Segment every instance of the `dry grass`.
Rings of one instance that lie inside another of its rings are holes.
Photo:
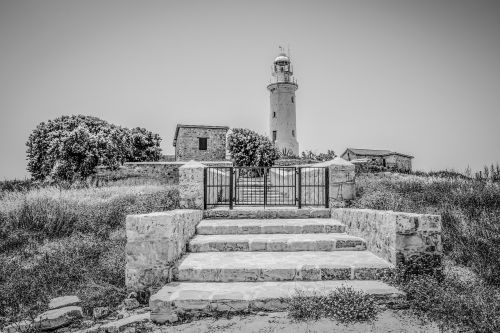
[[[92,307],[104,305],[111,306],[117,305],[125,295],[125,245],[126,241],[124,224],[126,215],[173,209],[178,208],[178,192],[175,187],[155,186],[113,186],[98,188],[64,189],[53,187],[40,188],[22,192],[6,192],[0,200],[0,327],[2,317],[14,320],[43,310],[49,298],[70,293],[76,293],[83,299],[85,310],[90,311]]]

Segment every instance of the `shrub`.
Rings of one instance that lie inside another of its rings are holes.
[[[26,144],[27,148],[28,169],[34,180],[62,180],[71,181],[77,179],[84,179],[95,172],[95,167],[99,164],[115,168],[126,161],[135,161],[158,160],[161,155],[160,143],[161,139],[158,135],[141,128],[128,129],[110,124],[96,117],[80,115],[76,116],[63,116],[47,122],[40,123],[31,133]]]
[[[271,142],[268,138],[248,129],[237,128],[232,130],[228,137],[228,142],[229,150],[236,166],[250,166],[269,167],[273,165],[275,160],[279,159],[279,151]]]
[[[297,320],[306,320],[311,319],[316,320],[322,317],[332,318],[343,324],[366,321],[371,321],[375,319],[378,313],[378,309],[373,298],[369,295],[361,291],[357,291],[350,287],[344,285],[326,294],[308,293],[301,290],[296,290],[289,302],[289,316]]]
[[[475,332],[500,332],[500,292],[491,286],[481,283],[462,282],[457,276],[448,276],[441,282],[429,275],[416,276],[399,286],[407,295],[408,304],[415,312],[439,323],[445,328],[459,328],[463,330],[472,330]]]
[[[303,159],[311,160],[316,161],[328,161],[333,159],[337,156],[334,151],[329,149],[326,153],[321,153],[317,154],[310,150],[302,152],[301,157]]]
[[[38,184],[34,182],[30,179],[19,180],[15,179],[17,180],[10,180],[0,181],[0,198],[4,192],[20,192],[27,191],[38,186]]]

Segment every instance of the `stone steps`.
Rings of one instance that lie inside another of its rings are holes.
[[[177,281],[206,282],[266,281],[281,281],[304,280],[308,281],[353,279],[364,280],[377,279],[389,269],[394,266],[368,251],[301,251],[299,252],[212,252],[190,253],[182,259],[178,267]]]
[[[172,311],[187,312],[199,311],[203,312],[218,311],[230,312],[247,311],[284,311],[287,305],[286,298],[292,295],[298,290],[325,293],[332,291],[342,286],[350,287],[357,291],[362,291],[375,297],[378,302],[385,303],[394,302],[405,295],[399,290],[380,281],[364,280],[338,280],[334,281],[283,281],[261,282],[235,282],[227,283],[205,282],[198,283],[194,282],[174,282],[168,284],[150,298],[151,320],[161,323],[165,322]]]
[[[313,233],[311,234],[234,234],[212,235],[197,235],[189,242],[188,246],[189,252],[214,252],[237,251],[326,251],[357,250],[366,250],[366,243],[362,238],[338,233]]]
[[[333,219],[319,218],[310,218],[308,219],[266,219],[262,220],[256,219],[224,219],[202,220],[198,225],[196,230],[198,235],[218,235],[241,234],[300,234],[323,233],[341,233],[345,232],[345,225],[338,221]]]
[[[293,207],[266,207],[266,209],[262,209],[262,207],[236,207],[232,210],[225,207],[221,207],[205,210],[203,213],[204,218],[209,219],[297,219],[320,218],[330,219],[331,215],[329,208],[309,207],[304,206],[300,209]]]

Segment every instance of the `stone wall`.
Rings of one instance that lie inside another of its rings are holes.
[[[224,160],[226,156],[226,134],[229,129],[215,128],[193,127],[179,127],[175,145],[175,155],[177,161],[187,161],[191,160],[204,161],[217,161]],[[207,138],[207,150],[199,150],[199,138]]]
[[[175,210],[171,211],[139,215],[129,215],[126,219],[126,233],[127,237],[126,252],[126,287],[132,290],[156,285],[160,285],[170,281],[172,274],[172,269],[176,261],[186,250],[186,244],[195,233],[196,226],[201,220],[204,213],[200,210]]]
[[[127,162],[116,170],[111,170],[105,167],[97,167],[96,181],[100,183],[118,182],[121,183],[135,183],[146,184],[150,182],[158,183],[162,184],[175,185],[179,184],[179,168],[188,162]],[[226,161],[203,161],[202,163],[207,166],[214,166],[229,167],[234,164],[230,161]]]
[[[318,161],[310,159],[300,159],[296,158],[298,159],[279,159],[275,161],[273,166],[298,166],[306,164],[313,164],[321,162],[319,161]]]
[[[204,209],[204,173],[205,165],[195,161],[190,161],[179,168],[179,202],[180,208],[189,209]]]
[[[367,249],[394,264],[405,262],[410,262],[415,256],[423,254],[440,257],[442,253],[441,232],[441,218],[439,215],[404,213],[400,212],[361,209],[335,208],[331,210],[331,217],[341,221],[346,225],[346,230],[348,234],[361,237],[365,239],[367,243]]]

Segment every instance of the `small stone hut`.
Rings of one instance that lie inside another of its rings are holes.
[[[404,172],[408,172],[412,170],[412,162],[413,156],[391,151],[387,150],[375,150],[367,149],[347,148],[341,156],[345,160],[354,162],[359,161],[363,161],[367,163],[373,163],[390,169]]]
[[[191,160],[204,161],[221,161],[225,160],[226,154],[226,137],[229,127],[225,126],[190,125],[189,125],[178,124],[176,128],[173,144],[175,148],[175,161],[187,161]]]

